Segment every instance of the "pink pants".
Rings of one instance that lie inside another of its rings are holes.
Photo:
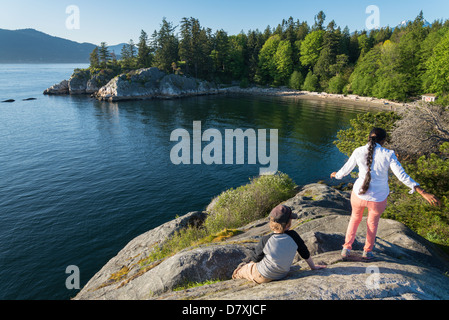
[[[351,196],[351,201],[352,211],[351,218],[346,233],[345,244],[342,246],[347,249],[352,249],[352,245],[355,239],[356,233],[359,225],[363,217],[364,209],[368,207],[367,230],[366,239],[364,249],[364,251],[368,252],[373,250],[374,245],[377,232],[378,225],[380,217],[386,208],[387,203],[387,199],[381,202],[375,202],[363,200],[358,197],[354,192]]]

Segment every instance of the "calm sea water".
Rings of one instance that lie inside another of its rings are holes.
[[[214,127],[224,133],[224,129],[279,129],[279,170],[288,174],[299,185],[328,179],[329,174],[343,165],[346,159],[333,144],[338,130],[348,127],[349,120],[364,110],[359,108],[312,101],[299,101],[269,97],[225,96],[207,96],[165,101],[146,101],[113,103],[99,102],[83,96],[42,96],[44,89],[70,76],[74,68],[81,65],[0,65],[0,100],[15,99],[14,104],[0,103],[0,299],[68,299],[76,295],[77,290],[68,290],[65,285],[67,265],[79,266],[82,286],[111,258],[133,238],[179,215],[205,208],[212,198],[226,189],[244,184],[259,173],[259,165],[204,165],[176,166],[170,162],[170,150],[176,143],[170,141],[170,134],[175,129],[184,128],[191,132],[193,121],[201,121],[203,130]],[[28,98],[37,98],[32,101],[21,101]]]

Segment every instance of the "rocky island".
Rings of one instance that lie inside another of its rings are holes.
[[[239,233],[229,238],[203,245],[193,246],[154,263],[151,267],[143,268],[139,262],[144,260],[156,246],[161,245],[177,231],[190,225],[201,225],[213,203],[204,211],[192,212],[162,225],[139,236],[130,242],[95,275],[90,280],[74,299],[79,300],[95,300],[99,299],[118,300],[176,300],[180,299],[203,300],[289,300],[302,299],[324,300],[385,299],[426,300],[431,299],[442,300],[449,299],[449,264],[446,254],[434,245],[412,231],[400,222],[384,219],[380,220],[375,251],[377,259],[367,262],[356,257],[346,262],[339,256],[350,216],[349,192],[341,191],[323,184],[315,183],[298,188],[296,195],[283,203],[291,207],[300,217],[291,228],[298,232],[307,244],[315,262],[328,265],[326,269],[312,271],[298,255],[287,277],[282,280],[259,285],[243,280],[231,280],[232,272],[242,260],[248,259],[260,237],[270,232],[267,219],[257,220],[239,229]],[[354,246],[354,252],[363,250],[366,225],[365,219],[360,226]],[[181,290],[175,290],[189,281],[202,283],[208,280],[220,280],[212,284]]]
[[[185,76],[173,74],[167,74],[154,67],[149,68],[140,69],[118,75],[111,79],[110,75],[103,73],[91,75],[89,70],[76,70],[69,80],[65,80],[45,90],[43,94],[50,95],[80,95],[84,94],[89,95],[99,100],[103,101],[140,100],[158,98],[165,99],[199,95],[214,94],[218,93],[218,89],[216,85],[207,81]]]

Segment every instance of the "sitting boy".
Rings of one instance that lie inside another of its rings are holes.
[[[270,212],[270,229],[274,232],[261,238],[257,246],[250,263],[245,264],[241,263],[233,273],[232,279],[246,279],[259,284],[281,279],[285,277],[289,271],[297,251],[303,259],[305,259],[312,270],[321,269],[327,267],[322,265],[315,265],[305,244],[296,231],[289,230],[292,219],[297,219],[297,215],[292,213],[292,209],[284,205],[279,205]]]

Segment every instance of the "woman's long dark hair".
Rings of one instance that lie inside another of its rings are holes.
[[[367,191],[369,187],[371,179],[371,168],[373,161],[374,151],[376,144],[381,142],[386,139],[387,134],[385,130],[380,128],[375,128],[370,132],[368,142],[368,152],[366,160],[367,165],[368,169],[365,179],[361,188],[359,192],[359,194],[365,194]]]

